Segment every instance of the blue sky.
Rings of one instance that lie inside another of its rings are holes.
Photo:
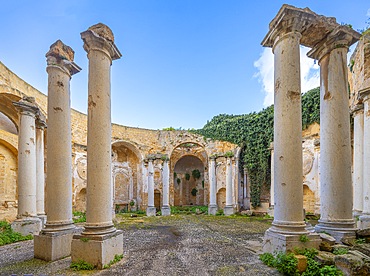
[[[135,0],[105,1],[69,0],[59,1],[25,1],[1,1],[1,14],[2,37],[0,45],[0,60],[15,73],[43,93],[47,94],[47,79],[45,54],[53,42],[60,39],[75,50],[75,63],[82,67],[82,71],[71,78],[71,97],[72,107],[82,112],[87,111],[87,89],[88,61],[79,35],[91,25],[101,22],[109,26],[115,35],[115,42],[123,57],[112,64],[112,122],[129,126],[153,129],[161,129],[167,127],[200,128],[214,116],[222,113],[233,114],[243,114],[260,110],[273,102],[271,97],[273,69],[271,49],[264,49],[260,43],[268,31],[268,24],[274,17],[284,2],[301,8],[308,7],[316,13],[337,18],[337,22],[352,24],[354,29],[362,29],[367,26],[366,22],[370,15],[370,2],[365,0],[349,1],[336,0],[296,1],[201,0]],[[302,49],[302,90],[318,86],[318,67],[310,60],[303,59],[306,49]]]

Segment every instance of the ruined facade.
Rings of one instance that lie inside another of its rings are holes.
[[[169,202],[171,206],[178,205],[209,205],[209,163],[210,157],[216,157],[217,203],[221,209],[226,205],[226,153],[232,153],[233,204],[236,209],[242,205],[244,199],[240,197],[241,189],[242,174],[239,170],[238,160],[240,151],[237,145],[226,142],[216,141],[185,131],[166,131],[135,128],[112,124],[112,180],[114,184],[114,200],[111,207],[118,210],[130,208],[146,210],[148,199],[148,160],[153,158],[155,204],[156,210],[161,210],[163,187],[163,166],[164,160],[169,159]],[[37,90],[21,79],[0,62],[0,201],[0,220],[5,219],[11,221],[16,218],[18,202],[17,168],[19,115],[12,103],[20,100],[24,97],[34,97],[36,105],[47,118],[47,96]],[[87,170],[86,166],[87,124],[87,115],[72,109],[71,115],[72,139],[72,175],[73,209],[81,211],[86,210],[86,184]],[[45,133],[45,157],[47,152],[46,128]],[[187,181],[187,173],[191,177]],[[132,207],[129,202],[135,202]],[[192,176],[195,170],[196,177]]]

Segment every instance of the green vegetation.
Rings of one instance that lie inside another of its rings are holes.
[[[190,179],[190,174],[188,173],[185,174],[185,178],[188,182]]]
[[[92,270],[96,267],[95,266],[83,260],[80,260],[76,262],[72,262],[70,266],[71,269],[76,271],[85,270]]]
[[[301,242],[305,242],[309,241],[309,239],[307,235],[300,235],[299,239]]]
[[[251,185],[251,204],[255,207],[260,205],[261,190],[263,185],[270,186],[270,144],[273,140],[273,128],[274,108],[271,106],[257,113],[255,112],[242,115],[233,115],[221,114],[214,117],[201,129],[193,131],[210,139],[228,141],[237,144],[243,149],[240,158],[242,166],[247,169]],[[309,91],[302,96],[302,127],[306,128],[311,124],[315,122],[319,123],[320,88],[316,88]]]
[[[74,223],[81,223],[86,222],[86,213],[84,212],[77,211],[73,211],[73,219]]]
[[[196,196],[196,195],[198,191],[196,188],[194,188],[191,190],[191,194],[194,196]]]
[[[330,265],[326,265],[322,266],[316,261],[314,259],[318,252],[316,249],[310,248],[304,249],[296,249],[295,252],[297,254],[306,256],[307,260],[307,268],[301,275],[297,269],[298,261],[293,252],[287,254],[280,252],[274,255],[270,253],[265,253],[260,255],[260,260],[265,264],[271,267],[275,267],[277,270],[285,275],[291,275],[314,276],[320,275],[325,276],[330,275],[335,276],[339,276],[344,274],[334,266]]]
[[[200,178],[201,176],[201,174],[199,170],[197,169],[196,169],[192,171],[192,175],[195,180]]]
[[[181,179],[179,178],[177,178],[177,184],[180,184],[181,183]]]
[[[184,207],[176,206],[171,206],[171,214],[191,214],[202,213],[207,214],[208,212],[208,206],[182,206]]]
[[[359,238],[355,240],[355,244],[364,244],[366,241],[366,239],[364,238]]]
[[[333,254],[338,255],[342,255],[347,254],[349,250],[347,249],[349,248],[339,247],[337,249],[336,247],[333,251]]]
[[[13,230],[8,222],[4,221],[0,221],[0,246],[3,245],[9,244],[21,241],[30,240],[34,239],[33,238],[32,234],[25,236],[17,232],[13,231]]]
[[[105,269],[109,268],[114,264],[118,262],[122,259],[123,259],[123,254],[119,255],[115,255],[113,260],[112,260],[108,263],[110,264],[104,265],[103,269]]]

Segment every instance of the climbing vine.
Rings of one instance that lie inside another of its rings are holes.
[[[237,144],[243,149],[240,160],[243,166],[247,169],[250,181],[251,197],[251,204],[256,207],[260,205],[260,198],[262,185],[270,185],[270,175],[271,171],[270,158],[270,144],[273,140],[273,128],[274,108],[271,106],[260,111],[242,115],[233,115],[221,114],[214,117],[201,129],[193,131],[211,139],[227,141]],[[319,123],[319,111],[320,91],[318,87],[309,91],[302,96],[302,126],[304,130],[311,124],[315,122]]]

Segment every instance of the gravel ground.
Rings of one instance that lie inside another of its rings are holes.
[[[238,216],[232,217],[223,217],[199,215],[177,215],[168,217],[142,217],[134,218],[119,216],[117,220],[117,227],[124,231],[124,258],[108,269],[103,270],[83,271],[75,272],[69,268],[72,259],[67,258],[54,262],[49,262],[33,259],[33,241],[26,241],[0,247],[0,275],[149,275],[256,275],[280,275],[277,271],[264,265],[258,258],[261,248],[261,244],[264,231],[270,226],[270,221]]]

